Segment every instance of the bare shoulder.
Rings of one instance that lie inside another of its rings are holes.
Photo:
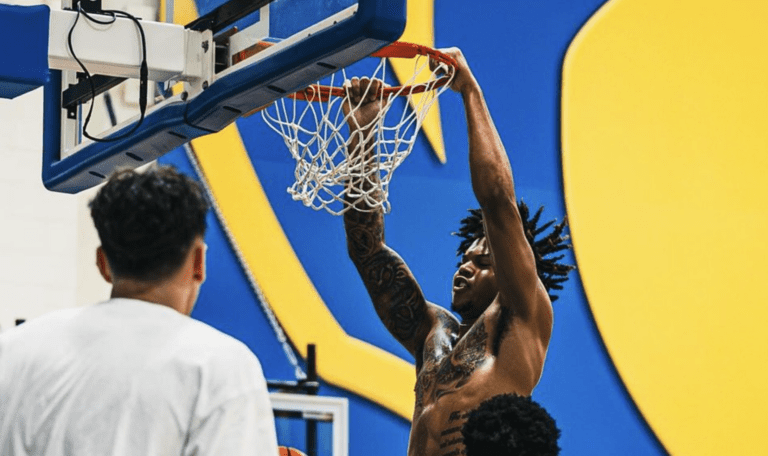
[[[430,302],[427,302],[427,311],[432,323],[432,328],[433,330],[445,331],[458,334],[459,328],[459,321],[453,314],[443,307]]]
[[[459,337],[459,321],[454,315],[444,308],[433,303],[427,302],[427,316],[430,323],[430,328],[423,345],[417,354],[417,372],[421,371],[424,366],[428,369],[438,363],[441,359],[452,351],[455,344]]]

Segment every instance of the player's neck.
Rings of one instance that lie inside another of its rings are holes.
[[[134,299],[166,306],[178,311],[183,314],[188,314],[191,309],[187,309],[189,300],[189,290],[185,287],[181,287],[172,282],[150,283],[127,279],[117,280],[113,283],[111,298],[121,298]]]

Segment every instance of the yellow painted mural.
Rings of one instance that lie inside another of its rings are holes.
[[[765,47],[768,40],[768,1],[611,0],[590,20],[571,45],[564,64],[562,111],[563,162],[566,200],[580,273],[597,324],[616,367],[638,406],[667,449],[674,455],[768,454],[768,440],[762,438],[768,402],[768,335],[768,300],[763,280],[768,274],[768,211],[765,200],[768,193],[768,54]]]
[[[407,17],[406,28],[399,41],[409,42],[434,48],[435,44],[434,33],[434,0],[409,0],[407,4]],[[444,164],[447,160],[441,126],[439,100],[437,100],[425,117],[422,128],[437,158]],[[400,82],[408,81],[414,75],[414,65],[411,60],[395,59],[390,59],[393,70]],[[416,79],[414,83],[423,83],[428,80],[429,72],[421,72]],[[413,106],[419,105],[422,94],[414,94]]]

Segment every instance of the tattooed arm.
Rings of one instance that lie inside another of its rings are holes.
[[[427,302],[415,278],[401,257],[385,244],[383,212],[380,208],[371,212],[359,211],[354,207],[343,215],[349,255],[356,267],[373,302],[376,312],[391,334],[417,359],[417,370],[421,368],[425,343],[434,328],[446,326],[446,317],[456,328],[455,319],[448,312],[438,306]],[[361,105],[348,120],[350,131],[349,149],[351,154],[360,153],[372,154],[375,128],[371,123],[385,102],[375,95],[382,81],[353,78],[347,86],[352,106]],[[345,103],[345,113],[349,114],[350,106]],[[381,194],[373,194],[374,198],[380,198]],[[370,186],[364,190],[370,191]]]
[[[458,332],[458,324],[453,316],[438,306],[427,302],[415,278],[401,257],[384,243],[384,235],[383,214],[379,211],[371,213],[366,213],[350,210],[344,216],[346,235],[349,255],[357,269],[370,296],[379,317],[392,335],[416,358],[418,371],[422,367],[425,352],[440,348],[439,342],[432,342],[428,350],[425,350],[425,343],[432,332],[444,329],[453,333]],[[446,334],[446,340],[450,340],[450,334]]]

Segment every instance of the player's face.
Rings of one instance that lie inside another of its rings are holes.
[[[462,263],[454,276],[452,294],[452,309],[460,315],[464,321],[476,319],[484,312],[496,297],[498,293],[498,289],[489,249],[485,238],[481,238],[471,245],[465,253],[462,259]]]

